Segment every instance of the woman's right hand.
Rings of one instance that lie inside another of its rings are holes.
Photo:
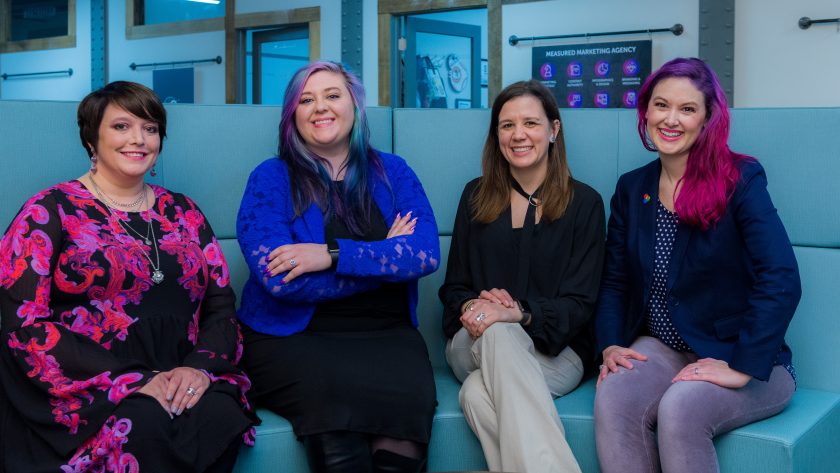
[[[404,216],[402,216],[398,213],[385,239],[401,236],[410,235],[414,233],[417,218],[410,219],[412,212],[410,211]]]
[[[167,391],[169,380],[167,373],[159,373],[140,389],[137,392],[147,395],[157,400],[169,416],[170,418],[174,418],[170,410],[170,401],[167,401]]]
[[[619,366],[629,369],[633,369],[632,359],[643,361],[647,361],[647,356],[628,348],[613,345],[604,349],[602,353],[603,357],[603,364],[600,366],[598,379],[596,385],[596,389],[609,373],[615,373],[619,371]]]

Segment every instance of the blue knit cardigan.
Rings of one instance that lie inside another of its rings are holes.
[[[302,215],[295,217],[287,164],[276,156],[266,160],[251,173],[240,207],[237,220],[237,237],[251,274],[243,289],[239,319],[257,332],[280,336],[290,335],[305,330],[319,302],[342,298],[376,288],[384,282],[407,282],[409,289],[409,307],[412,325],[417,326],[418,279],[435,271],[439,267],[440,253],[437,227],[430,204],[416,175],[401,157],[379,152],[390,187],[371,171],[369,176],[373,199],[390,227],[398,212],[404,216],[409,210],[417,220],[414,234],[370,242],[339,239],[339,258],[337,268],[301,275],[285,285],[281,281],[285,273],[272,277],[264,274],[270,252],[278,246],[294,243],[324,243],[324,221],[322,210],[314,203]]]

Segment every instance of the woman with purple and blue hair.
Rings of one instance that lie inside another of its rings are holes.
[[[712,438],[740,426],[777,414],[789,403],[795,389],[795,374],[784,336],[801,294],[798,266],[788,237],[768,193],[765,171],[755,159],[732,151],[727,145],[730,121],[725,95],[714,72],[699,58],[678,58],[668,62],[650,76],[639,91],[638,130],[646,149],[657,152],[660,158],[621,177],[611,202],[606,261],[596,316],[597,343],[603,357],[595,400],[595,429],[599,461],[603,472],[714,472],[719,470]]]
[[[244,364],[253,382],[253,397],[257,404],[287,418],[303,443],[313,472],[417,472],[423,468],[436,401],[435,387],[426,346],[417,328],[418,279],[438,269],[440,252],[435,219],[420,182],[402,158],[371,148],[363,88],[358,78],[336,62],[312,62],[296,72],[285,91],[278,155],[263,162],[251,173],[238,215],[237,237],[252,274],[244,287],[240,312],[245,344]]]

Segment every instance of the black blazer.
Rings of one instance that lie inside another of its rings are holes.
[[[681,336],[698,356],[724,360],[734,369],[762,380],[768,379],[773,366],[791,362],[791,352],[784,342],[784,336],[801,296],[799,272],[790,241],[768,194],[766,177],[762,165],[751,159],[740,163],[741,177],[722,217],[711,229],[704,231],[679,223],[666,283],[667,301],[673,323]],[[624,175],[619,179],[611,204],[605,270],[602,280],[596,319],[596,336],[599,352],[611,345],[628,346],[642,333],[653,274],[657,196],[661,166],[658,160]]]

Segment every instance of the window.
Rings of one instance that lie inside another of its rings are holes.
[[[145,0],[142,2],[143,8],[143,25],[189,21],[224,17],[225,13],[225,0]]]
[[[288,83],[294,73],[301,67],[309,63],[309,33],[307,25],[292,25],[285,27],[251,30],[246,31],[246,69],[245,73],[246,97],[245,103],[279,105],[283,103],[283,94]]]
[[[320,7],[309,7],[290,10],[236,15],[235,25],[238,59],[233,74],[235,78],[235,97],[228,103],[281,104],[286,86],[293,73],[299,68],[307,63],[320,57]]]
[[[0,52],[13,52],[63,48],[71,48],[76,46],[76,0],[0,0]]]
[[[126,39],[135,39],[224,30],[225,0],[126,0]]]

